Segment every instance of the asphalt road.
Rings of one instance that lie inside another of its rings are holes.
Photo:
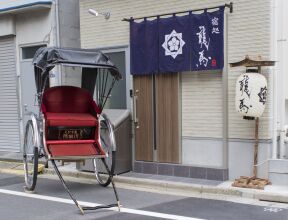
[[[130,220],[135,219],[144,220],[169,219],[198,220],[202,219],[217,220],[278,220],[288,220],[288,210],[283,208],[275,208],[275,206],[263,206],[243,204],[233,202],[196,198],[192,198],[139,191],[123,189],[118,189],[121,202],[123,206],[122,211],[110,210],[86,211],[85,216],[81,215],[78,209],[70,200],[67,194],[59,181],[49,178],[39,178],[37,184],[36,193],[32,194],[23,193],[24,177],[0,173],[0,219],[25,220],[31,219],[36,220],[40,219],[59,220],[70,220],[79,219],[84,220],[88,219],[115,220]],[[104,188],[98,185],[86,184],[75,182],[69,182],[68,185],[78,200],[87,203],[110,204],[115,202],[113,194],[112,188]]]

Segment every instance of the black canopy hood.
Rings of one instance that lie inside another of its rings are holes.
[[[103,68],[108,69],[113,76],[118,80],[122,78],[121,74],[118,69],[110,59],[106,55],[99,51],[84,49],[60,48],[52,47],[43,47],[38,49],[34,56],[33,61],[34,66],[42,70],[42,74],[54,68],[55,65],[59,64],[63,64],[81,66],[95,68]]]

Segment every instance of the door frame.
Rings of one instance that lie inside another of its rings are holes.
[[[125,45],[127,46],[108,47],[102,48],[96,48],[102,51],[104,53],[105,53],[124,52],[125,56],[125,67],[126,73],[125,71],[126,81],[126,96],[127,110],[128,108],[131,112],[132,114],[133,109],[133,104],[130,95],[130,91],[132,88],[133,84],[132,80],[132,76],[130,74],[130,50],[129,46]]]
[[[126,82],[126,99],[127,107],[130,111],[132,116],[134,113],[133,104],[133,100],[131,96],[131,91],[133,94],[133,78],[131,74],[130,65],[130,46],[128,45],[119,45],[117,46],[108,47],[104,47],[94,48],[100,50],[104,53],[123,52],[125,52],[125,56]],[[132,170],[134,170],[135,154],[135,136],[133,119],[131,120],[132,126],[131,132],[132,140]]]
[[[49,44],[49,42],[45,41],[41,41],[32,43],[28,43],[20,44],[17,45],[17,40],[15,36],[16,57],[16,62],[17,82],[17,86],[18,102],[19,108],[18,106],[19,112],[19,120],[20,140],[20,145],[21,145],[19,150],[21,154],[23,151],[24,137],[25,127],[23,117],[24,119],[22,104],[23,103],[22,96],[22,91],[21,76],[22,78],[21,69],[21,63],[24,62],[32,62],[33,59],[23,59],[22,56],[22,48],[27,47],[40,45],[44,45],[48,46]]]

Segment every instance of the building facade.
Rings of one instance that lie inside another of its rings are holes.
[[[0,85],[1,90],[0,99],[0,150],[2,153],[9,152],[22,152],[23,134],[24,128],[27,120],[26,113],[30,111],[36,112],[38,108],[35,105],[35,92],[36,92],[32,59],[36,51],[39,47],[46,46],[80,47],[79,17],[79,1],[54,0],[48,1],[19,0],[13,1],[3,0],[0,3],[0,75],[1,80]],[[66,82],[66,78],[61,79],[55,71],[54,77],[50,79],[50,83],[56,85],[61,81]]]
[[[121,20],[124,18],[139,17],[218,6],[228,3],[218,0],[206,1],[179,0],[159,1],[138,1],[127,0],[121,1],[111,0],[107,1],[93,0],[58,0],[44,1],[21,0],[9,1],[3,0],[0,4],[0,118],[0,152],[21,152],[24,128],[26,121],[24,113],[38,109],[34,105],[35,90],[32,61],[35,50],[41,46],[79,47],[81,37],[81,48],[99,49],[108,54],[123,74],[123,79],[115,88],[107,105],[108,108],[129,109],[133,112],[134,120],[133,169],[137,172],[169,175],[216,180],[234,179],[241,175],[252,176],[255,121],[244,120],[235,110],[235,85],[237,77],[246,70],[240,67],[232,68],[228,64],[242,59],[247,55],[254,57],[260,56],[266,59],[277,61],[275,67],[263,68],[263,73],[268,81],[268,100],[264,114],[260,117],[258,171],[259,177],[269,177],[273,182],[288,183],[288,177],[286,172],[288,152],[286,141],[286,135],[288,119],[288,91],[286,87],[288,66],[286,60],[288,56],[288,28],[284,25],[287,18],[285,11],[288,7],[286,0],[235,0],[233,14],[226,9],[225,14],[225,49],[225,65],[222,71],[182,72],[175,74],[171,77],[163,77],[139,78],[131,76],[130,65],[129,23]],[[65,69],[58,69],[50,80],[51,85],[81,83],[74,73],[65,73]],[[111,12],[110,20],[103,17],[94,17],[87,13],[91,7],[100,12]],[[62,79],[56,72],[64,71]]]
[[[144,118],[145,129],[141,133],[149,132],[150,127],[153,131],[150,136],[160,136],[157,140],[147,141],[142,137],[141,141],[146,145],[139,150],[137,138],[137,125],[135,126],[134,163],[135,172],[152,173],[219,180],[235,179],[241,175],[252,176],[255,121],[244,120],[235,110],[235,85],[237,77],[244,72],[245,68],[230,68],[229,63],[242,60],[245,56],[256,57],[260,56],[266,59],[279,61],[275,67],[263,68],[263,73],[268,81],[268,100],[265,111],[260,120],[259,136],[260,140],[258,173],[260,177],[270,177],[273,159],[283,159],[287,156],[283,130],[285,126],[287,118],[285,110],[287,89],[284,88],[285,74],[287,67],[283,60],[287,55],[287,28],[283,29],[284,11],[287,6],[285,1],[261,0],[235,0],[233,13],[225,12],[225,66],[223,71],[213,72],[181,72],[172,80],[174,84],[173,89],[178,95],[170,99],[177,100],[177,106],[163,122],[159,122],[162,116],[152,118],[151,123]],[[176,0],[162,1],[134,1],[130,0],[120,1],[112,0],[108,1],[80,0],[80,13],[81,47],[86,48],[99,48],[105,51],[122,51],[125,55],[126,69],[124,73],[126,77],[126,97],[128,97],[127,105],[140,119],[142,112],[135,105],[129,95],[130,88],[134,94],[142,86],[130,75],[129,38],[129,23],[122,21],[123,18],[138,17],[183,11],[216,6],[228,3],[218,0],[208,1]],[[108,20],[93,17],[87,13],[91,7],[101,12],[110,12],[112,17]],[[155,79],[156,87],[153,88],[159,93],[163,88]],[[156,102],[156,108],[145,109],[146,118],[149,111],[157,111],[159,107]],[[171,123],[180,129],[168,132],[165,128],[172,127]],[[178,158],[173,161],[168,155],[171,150]],[[175,149],[167,146],[174,141],[179,146]],[[168,93],[161,96],[159,100],[169,99]],[[152,156],[142,157],[148,150]],[[165,110],[171,109],[172,104],[166,106]],[[168,139],[176,134],[176,140]],[[152,94],[146,91],[145,95],[149,97]],[[176,118],[176,122],[167,123],[174,120],[171,118]],[[138,106],[141,99],[139,93]],[[157,124],[154,129],[152,124]],[[163,142],[161,143],[161,131]],[[162,145],[162,149],[158,146]]]

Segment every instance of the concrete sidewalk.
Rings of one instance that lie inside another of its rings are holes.
[[[246,199],[266,201],[275,202],[288,203],[288,186],[281,186],[273,185],[266,186],[264,190],[250,189],[231,187],[232,181],[223,182],[207,180],[187,178],[156,175],[139,174],[139,173],[130,172],[122,175],[115,176],[115,181],[119,187],[124,188],[145,191],[169,194],[196,197],[210,197],[215,199],[228,200],[228,198],[239,199]],[[83,182],[96,182],[94,173],[77,171],[75,163],[65,163],[65,166],[59,166],[59,169],[65,178],[72,179]],[[0,159],[0,173],[9,173],[19,175],[24,175],[22,162],[8,161],[4,161]],[[43,169],[43,177],[48,175],[56,178],[53,168]]]

